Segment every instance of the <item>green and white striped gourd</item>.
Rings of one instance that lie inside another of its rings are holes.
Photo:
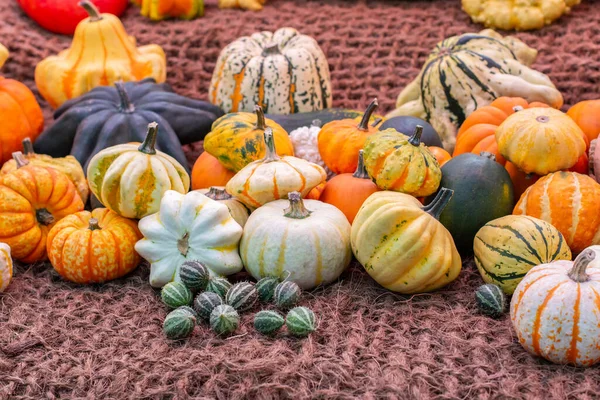
[[[248,282],[238,282],[231,287],[228,291],[225,298],[225,303],[231,306],[238,311],[243,311],[251,308],[255,305],[258,300],[258,294],[256,289],[254,285]]]
[[[492,284],[483,284],[475,291],[475,296],[478,308],[480,312],[488,316],[496,318],[505,313],[506,307],[506,298],[504,293],[498,285]]]
[[[233,307],[223,304],[225,305],[220,305],[214,308],[210,316],[210,325],[213,331],[220,335],[224,335],[232,333],[236,330],[239,325],[239,315]]]
[[[285,319],[278,312],[269,310],[263,310],[254,315],[254,326],[257,331],[263,334],[268,335],[273,333],[281,329],[285,322]]]
[[[167,338],[172,339],[181,339],[190,336],[193,331],[196,324],[196,314],[188,307],[180,307],[170,312],[166,317],[163,323],[163,331]]]
[[[284,309],[288,309],[294,307],[298,302],[301,294],[301,290],[299,286],[294,282],[290,281],[286,281],[278,284],[275,289],[274,294],[274,300],[277,307]]]
[[[208,269],[200,262],[196,260],[190,260],[183,263],[180,269],[180,278],[182,283],[192,291],[197,291],[204,290],[208,284],[208,280],[210,276]]]
[[[295,307],[288,312],[285,323],[287,328],[290,333],[296,336],[307,336],[316,329],[316,319],[314,313],[309,309],[305,307]]]
[[[226,278],[218,276],[211,276],[206,287],[206,291],[215,293],[224,298],[232,285]]]
[[[211,292],[204,292],[197,295],[194,301],[193,305],[195,310],[199,317],[205,320],[209,320],[210,315],[214,308],[218,306],[223,304],[223,299],[217,293]]]
[[[173,309],[177,308],[181,306],[188,305],[192,302],[193,297],[192,293],[183,283],[179,282],[171,282],[162,287],[161,293],[161,298],[164,304],[168,307]]]
[[[258,297],[260,301],[265,302],[271,301],[272,297],[273,299],[275,289],[279,283],[279,279],[272,277],[266,277],[261,279],[257,282],[255,286],[258,293]]]

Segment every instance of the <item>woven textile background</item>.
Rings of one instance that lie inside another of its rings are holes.
[[[0,398],[15,398],[149,398],[284,398],[363,399],[386,398],[591,398],[600,392],[598,368],[584,370],[552,365],[528,355],[516,341],[507,315],[497,321],[477,315],[472,291],[482,282],[471,261],[467,259],[459,280],[437,293],[409,297],[392,294],[375,284],[358,264],[346,271],[341,282],[306,294],[302,304],[313,308],[321,322],[317,333],[302,341],[282,335],[270,340],[257,334],[252,327],[252,313],[246,314],[236,336],[226,339],[217,338],[202,324],[189,341],[169,343],[160,330],[166,311],[154,290],[148,284],[148,267],[143,265],[129,277],[103,285],[82,287],[63,282],[48,265],[20,266],[8,291],[0,295]],[[316,38],[329,58],[334,90],[334,107],[363,108],[371,98],[378,96],[383,113],[392,109],[398,92],[414,78],[432,45],[447,36],[480,29],[460,9],[460,0],[407,1],[271,0],[262,12],[223,11],[209,4],[204,18],[189,22],[175,21],[152,23],[138,15],[139,9],[131,7],[122,19],[127,29],[142,44],[159,43],[168,54],[168,82],[181,94],[206,100],[210,78],[220,49],[237,37],[261,30],[292,26]],[[600,98],[600,0],[586,0],[556,24],[533,33],[517,33],[518,37],[540,51],[535,67],[548,74],[564,94],[567,106],[584,99]],[[36,62],[68,46],[71,38],[45,33],[21,13],[13,0],[0,0],[0,41],[10,49],[12,55],[1,73],[24,82],[35,92],[33,77]],[[201,143],[187,148],[191,163],[199,153]],[[48,124],[52,113],[43,101]]]

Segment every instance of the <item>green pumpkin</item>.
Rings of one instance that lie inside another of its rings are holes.
[[[226,294],[225,303],[231,306],[238,311],[243,311],[253,307],[256,303],[258,299],[258,294],[256,289],[254,285],[248,282],[238,282],[231,287]]]
[[[238,314],[234,308],[228,305],[219,305],[212,310],[210,317],[210,325],[214,332],[220,335],[226,335],[232,333],[236,330],[239,325],[240,318]]]
[[[205,320],[209,319],[211,313],[215,307],[223,304],[223,299],[217,294],[213,292],[204,292],[195,297],[193,306],[195,311],[199,316]]]
[[[479,311],[483,314],[495,318],[501,316],[506,311],[506,298],[503,291],[498,285],[492,284],[486,284],[481,286],[476,290],[475,295],[476,300]]]
[[[263,302],[268,302],[273,298],[275,289],[279,282],[277,278],[270,277],[266,277],[261,279],[257,282],[255,286],[258,293],[259,300]]]
[[[282,309],[286,309],[291,308],[295,306],[299,300],[301,294],[301,290],[299,286],[294,282],[290,281],[285,281],[277,285],[274,292],[274,297],[275,303],[278,307]]]
[[[174,309],[179,307],[188,305],[191,303],[193,296],[191,292],[183,283],[179,282],[170,282],[163,287],[161,291],[161,297],[163,302],[166,306]]]
[[[263,334],[268,335],[272,334],[276,332],[284,325],[285,321],[284,319],[278,312],[269,310],[264,310],[257,313],[254,318],[254,326],[257,331]]]
[[[218,294],[221,298],[225,298],[228,291],[232,285],[226,278],[218,276],[211,276],[206,287],[206,292],[212,292]]]
[[[180,278],[182,283],[191,290],[194,291],[204,290],[205,289],[209,279],[209,272],[207,268],[200,262],[195,260],[190,260],[183,263],[180,269]]]
[[[286,326],[289,332],[294,335],[303,337],[308,335],[316,329],[316,319],[314,313],[309,309],[305,307],[296,307],[289,311],[286,317]]]
[[[166,317],[163,324],[163,331],[167,338],[175,340],[190,336],[193,331],[196,324],[196,314],[188,307],[180,307],[170,312]]]
[[[511,179],[506,169],[493,160],[493,155],[485,152],[483,156],[470,153],[466,153],[451,159],[441,168],[442,176],[440,187],[447,188],[454,191],[454,195],[441,214],[439,220],[448,230],[451,234],[459,251],[462,255],[469,254],[473,251],[473,240],[480,228],[490,221],[512,213],[514,205],[513,187]],[[427,205],[435,196],[431,196],[426,200]]]

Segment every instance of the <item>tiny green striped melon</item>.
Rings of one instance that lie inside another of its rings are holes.
[[[309,309],[305,307],[295,307],[289,311],[286,317],[285,323],[289,332],[294,335],[303,337],[307,336],[316,329],[316,321],[314,313]]]
[[[170,282],[163,287],[161,291],[161,298],[164,304],[168,307],[174,309],[191,303],[193,296],[191,292],[183,283],[179,282]]]
[[[492,284],[483,284],[475,292],[475,297],[479,311],[485,315],[495,318],[500,316],[505,313],[506,307],[506,298],[504,293],[498,285]]]
[[[258,297],[260,301],[265,302],[269,302],[273,298],[275,289],[279,282],[278,278],[270,277],[266,277],[261,279],[257,282],[255,286],[258,293]]]
[[[201,262],[194,260],[190,260],[183,263],[180,269],[180,278],[182,283],[192,291],[197,291],[204,290],[207,286],[210,274],[208,270]]]
[[[278,312],[269,310],[264,310],[257,313],[254,318],[254,326],[257,331],[263,334],[268,335],[273,333],[277,331],[284,325],[285,321],[283,317]]]
[[[275,304],[280,308],[284,309],[288,309],[294,307],[298,302],[301,294],[301,290],[299,286],[294,282],[290,281],[286,281],[278,284],[275,289],[274,294]]]
[[[221,298],[225,298],[226,294],[232,285],[226,278],[218,276],[211,276],[206,287],[206,292],[212,292],[218,294]]]
[[[237,312],[233,307],[223,304],[225,305],[220,305],[214,308],[210,316],[210,325],[214,332],[220,335],[226,335],[232,333],[236,330],[239,325],[239,316]]]
[[[205,320],[209,320],[211,313],[215,307],[223,304],[222,298],[217,294],[213,292],[204,292],[197,295],[194,301],[193,305],[194,309],[200,318]]]
[[[238,311],[243,311],[252,308],[256,303],[258,299],[258,294],[256,289],[254,285],[248,282],[238,282],[231,287],[226,294],[225,303],[231,306]]]
[[[166,317],[163,323],[163,331],[167,338],[175,340],[184,338],[190,336],[193,331],[196,324],[196,314],[188,307],[180,307],[170,312]]]

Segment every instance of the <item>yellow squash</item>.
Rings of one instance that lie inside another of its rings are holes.
[[[11,251],[10,246],[5,243],[0,243],[0,293],[4,291],[8,286],[12,278],[13,272],[13,262],[11,256]]]
[[[4,63],[7,59],[9,55],[7,48],[0,43],[0,67],[2,67]]]
[[[264,4],[265,4],[266,0],[218,0],[218,7],[222,9],[229,8],[240,8],[246,10],[254,11],[258,11],[262,10]]]

